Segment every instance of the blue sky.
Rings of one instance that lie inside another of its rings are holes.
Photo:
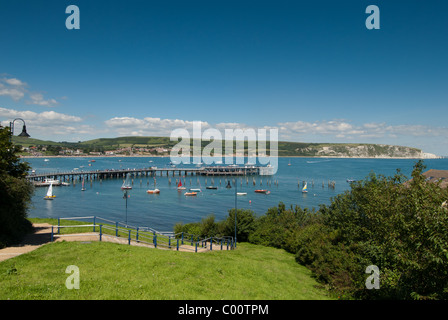
[[[0,120],[4,126],[16,117],[24,118],[29,132],[34,138],[74,141],[96,138],[135,135],[169,135],[171,130],[181,127],[190,128],[192,121],[202,121],[205,128],[279,128],[279,140],[314,142],[339,142],[380,143],[412,146],[441,155],[448,155],[447,127],[448,105],[448,64],[447,60],[448,8],[446,1],[360,0],[322,1],[205,0],[179,1],[98,1],[0,0]],[[365,27],[366,7],[373,4],[380,8],[380,30],[369,30]],[[67,30],[65,8],[73,3],[80,8],[80,30]]]

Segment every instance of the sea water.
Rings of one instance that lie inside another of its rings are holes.
[[[70,186],[60,186],[52,188],[56,197],[53,201],[42,200],[48,188],[36,187],[28,217],[53,218],[68,217],[97,216],[114,221],[124,222],[136,226],[148,226],[160,231],[171,231],[176,223],[198,222],[212,213],[217,221],[225,219],[232,208],[253,210],[257,215],[263,215],[268,208],[276,206],[282,201],[287,207],[291,205],[318,209],[320,204],[329,204],[334,196],[350,189],[350,184],[347,180],[357,180],[366,178],[371,172],[388,176],[394,175],[398,169],[409,178],[417,159],[358,159],[324,158],[291,158],[278,158],[278,169],[276,174],[271,176],[247,176],[243,177],[229,176],[182,176],[182,183],[187,189],[181,192],[177,190],[178,175],[160,176],[160,172],[156,177],[133,177],[133,186],[126,199],[122,190],[123,178],[85,181],[85,191],[81,191],[81,181],[70,182]],[[25,159],[37,174],[42,173],[76,171],[74,172],[110,169],[171,168],[169,157],[83,157],[57,158],[33,158]],[[448,169],[448,159],[429,159],[424,161],[427,169]],[[203,191],[194,196],[185,196],[184,192],[191,188],[199,188]],[[156,188],[160,189],[160,194],[149,194],[145,191]],[[255,189],[268,189],[270,194],[255,193]],[[308,193],[302,193],[303,181],[307,181]],[[213,183],[217,190],[205,189]],[[236,192],[248,193],[243,196],[235,196]],[[233,188],[225,188],[229,179]],[[195,167],[195,165],[179,165],[178,167]]]

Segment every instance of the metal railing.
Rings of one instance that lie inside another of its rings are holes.
[[[58,237],[73,236],[87,236],[96,235],[99,237],[99,241],[103,241],[103,237],[111,237],[116,239],[125,240],[129,245],[134,244],[138,244],[156,248],[161,248],[180,251],[188,251],[195,252],[207,250],[233,250],[236,246],[233,237],[228,236],[220,237],[212,237],[201,239],[199,236],[182,232],[175,234],[172,232],[161,232],[149,227],[136,227],[120,222],[116,222],[96,216],[89,216],[85,217],[72,217],[58,218],[58,227],[52,226],[51,237],[51,241],[54,242],[55,232],[54,228],[57,228],[56,233]],[[60,234],[61,228],[72,228],[70,227],[85,228],[92,228],[92,233]],[[61,220],[73,220],[80,221],[92,218],[92,224],[87,224],[61,225]],[[111,224],[98,224],[98,221],[103,221]]]

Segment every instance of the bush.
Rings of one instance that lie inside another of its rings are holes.
[[[308,248],[303,248],[303,242],[299,245],[300,249],[297,254],[298,261],[308,264],[319,278],[335,286],[341,285],[334,281],[338,278],[337,261],[341,261],[350,274],[351,281],[350,290],[354,297],[362,298],[425,299],[446,299],[448,291],[448,217],[445,209],[441,207],[442,202],[448,198],[448,192],[437,184],[426,182],[425,177],[421,174],[424,167],[421,161],[414,166],[411,183],[402,183],[405,179],[399,172],[394,176],[388,178],[372,174],[365,180],[352,185],[351,190],[334,198],[329,207],[321,206],[324,229],[309,239]],[[367,290],[363,287],[361,275],[368,265],[377,265],[380,271],[381,290]],[[329,260],[335,269],[332,275],[327,268]],[[359,267],[346,265],[352,259]]]
[[[33,186],[24,179],[30,167],[25,163],[20,161],[20,158],[16,155],[18,151],[18,147],[14,146],[10,141],[10,135],[9,128],[0,128],[0,248],[11,244],[20,241],[23,236],[31,230],[31,223],[26,219],[28,206],[31,200],[33,190]]]

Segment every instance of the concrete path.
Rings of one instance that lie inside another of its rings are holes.
[[[33,224],[34,232],[25,236],[25,237],[21,243],[16,245],[0,249],[0,262],[8,259],[34,250],[46,243],[50,242],[51,238],[51,225],[46,223],[40,224]]]

